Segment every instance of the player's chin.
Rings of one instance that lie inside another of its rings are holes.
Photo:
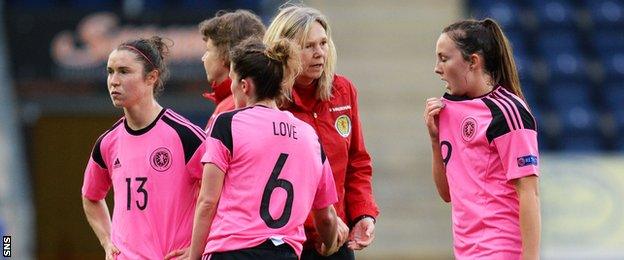
[[[122,108],[124,107],[124,103],[123,102],[119,100],[114,99],[113,98],[112,103],[115,108]]]
[[[309,78],[315,79],[319,79],[321,76],[323,72],[323,70],[321,69],[308,69],[310,70],[306,71],[305,75]]]

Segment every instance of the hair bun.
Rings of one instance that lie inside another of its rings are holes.
[[[287,65],[289,59],[291,59],[293,54],[297,51],[297,48],[292,41],[284,38],[282,38],[276,42],[267,46],[266,52],[265,54],[271,59],[279,62]]]
[[[156,48],[157,49],[161,59],[164,60],[164,58],[168,56],[170,47],[174,46],[173,45],[173,41],[171,39],[165,38],[158,36],[153,36],[147,40],[149,44]]]

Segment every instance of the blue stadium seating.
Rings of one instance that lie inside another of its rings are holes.
[[[567,51],[569,52],[560,52],[551,54],[544,56],[545,61],[550,82],[567,81],[574,81],[578,82],[587,81],[588,79],[587,63],[583,57],[583,53],[579,52]]]
[[[605,76],[607,79],[618,80],[624,80],[624,48],[618,52],[603,54],[601,58],[601,64],[602,64]]]
[[[560,0],[541,0],[539,1],[532,1],[532,6],[534,10],[540,29],[575,29],[578,23],[578,20],[574,6],[570,1]]]
[[[586,83],[572,82],[553,82],[549,87],[549,99],[556,116],[560,121],[560,133],[557,135],[560,139],[560,145],[563,150],[570,151],[597,151],[603,148],[603,138],[599,124],[600,120],[599,116],[591,99],[591,95]]]
[[[598,29],[591,34],[592,36],[590,42],[589,40],[590,45],[595,53],[600,55],[605,54],[611,53],[615,51],[620,51],[624,50],[624,27],[618,30],[603,28]]]
[[[515,2],[511,1],[475,1],[478,6],[475,9],[474,16],[479,19],[489,17],[494,19],[506,30],[514,29],[522,27],[521,20],[519,14],[521,10],[519,6]]]
[[[624,82],[620,80],[613,80],[604,84],[604,88],[603,95],[602,99],[605,105],[613,119],[615,134],[614,139],[610,141],[613,145],[616,150],[624,152],[624,136],[621,134],[624,133]]]
[[[470,13],[478,18],[491,17],[497,20],[503,27],[513,47],[517,67],[525,96],[539,124],[540,147],[554,148],[565,151],[597,151],[609,148],[624,151],[624,138],[612,139],[613,134],[604,120],[607,115],[612,115],[617,134],[624,133],[624,0],[469,0]],[[513,17],[509,17],[504,14],[514,13]],[[553,115],[557,122],[550,120]],[[540,123],[545,118],[548,122]]]
[[[624,26],[624,1],[620,0],[585,0],[585,4],[589,12],[590,16],[595,28],[609,28],[620,27],[620,28]]]
[[[577,31],[566,29],[553,29],[551,30],[541,30],[538,34],[538,38],[535,46],[538,53],[542,55],[546,55],[554,53],[565,52],[581,52],[581,42],[579,34]]]

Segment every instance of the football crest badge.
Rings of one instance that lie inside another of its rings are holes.
[[[341,115],[336,119],[335,123],[335,127],[338,133],[343,137],[347,137],[350,135],[351,131],[351,122],[350,118],[346,115]]]
[[[464,141],[468,142],[472,140],[476,134],[477,130],[477,123],[475,119],[471,117],[465,117],[461,124],[461,129],[462,137]]]
[[[150,157],[150,163],[154,170],[161,172],[163,172],[169,169],[172,163],[172,158],[171,153],[168,149],[164,147],[160,147],[153,152],[152,153]]]

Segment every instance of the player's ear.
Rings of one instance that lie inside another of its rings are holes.
[[[252,84],[253,84],[251,80],[248,79],[250,78],[244,78],[246,79],[241,79],[240,84],[240,86],[242,91],[245,95],[250,96],[252,88]]]
[[[147,74],[145,79],[147,83],[148,86],[155,86],[155,84],[158,79],[160,72],[157,70],[155,69],[153,70]]]
[[[478,54],[474,53],[469,56],[470,70],[474,70],[482,65],[483,59]]]

